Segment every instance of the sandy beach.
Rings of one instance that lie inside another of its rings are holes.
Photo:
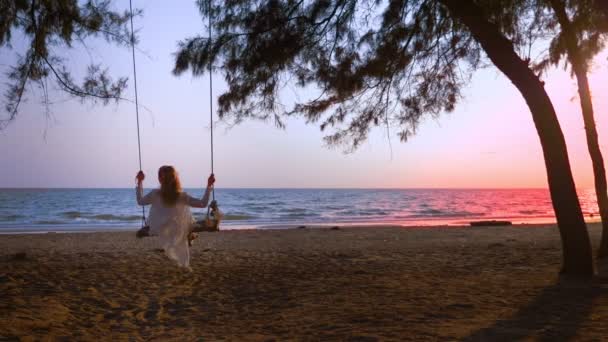
[[[192,249],[192,273],[177,269],[158,249],[155,238],[137,239],[131,232],[11,235],[0,235],[0,339],[43,340],[151,340],[174,341],[210,340],[257,341],[309,340],[313,341],[342,340],[350,341],[499,340],[543,339],[554,340],[598,340],[608,337],[608,282],[599,278],[588,284],[558,280],[561,257],[559,234],[555,225],[538,226],[438,228],[354,227],[336,229],[250,230],[203,233]],[[599,240],[600,227],[593,223],[589,228],[595,248]]]

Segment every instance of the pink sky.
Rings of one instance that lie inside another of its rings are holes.
[[[527,106],[513,85],[493,67],[477,72],[462,101],[453,113],[442,114],[439,119],[427,119],[409,142],[402,145],[393,134],[391,152],[384,127],[373,131],[368,142],[353,154],[345,155],[338,149],[327,149],[322,142],[322,134],[316,126],[306,125],[299,119],[290,119],[286,130],[277,130],[271,123],[248,122],[231,129],[221,125],[216,132],[216,171],[219,187],[344,187],[469,188],[546,187],[545,170],[539,141]],[[35,97],[29,98],[16,122],[0,135],[3,156],[0,160],[0,187],[129,187],[138,168],[134,110],[131,104],[103,107],[83,105],[76,101],[61,102],[53,107],[54,120],[47,122]],[[186,187],[201,186],[209,171],[208,88],[206,79],[176,78],[171,73],[176,42],[201,30],[200,18],[191,2],[180,7],[158,0],[138,4],[145,9],[145,16],[135,25],[142,28],[141,47],[151,58],[138,55],[140,99],[154,114],[143,112],[141,120],[144,171],[152,176],[161,164],[175,164]],[[579,188],[593,187],[593,180],[575,82],[566,71],[556,69],[546,79],[546,87],[556,108],[567,142],[576,183]],[[608,159],[608,54],[605,50],[596,60],[590,77],[601,146]],[[116,75],[130,75],[130,51],[101,48],[94,53],[108,64]],[[153,24],[166,16],[180,17],[170,31]],[[223,86],[218,74],[215,81],[217,96]],[[7,61],[0,55],[0,72]],[[82,60],[83,69],[88,61]]]

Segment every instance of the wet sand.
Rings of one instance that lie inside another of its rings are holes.
[[[338,229],[248,230],[201,234],[192,251],[192,273],[179,269],[158,250],[156,238],[136,239],[133,232],[97,233],[0,235],[0,339],[141,340],[183,341],[200,340],[266,341],[271,340],[421,341],[430,340],[568,340],[600,340],[608,337],[608,280],[597,279],[588,283],[558,280],[561,256],[559,235],[555,226],[535,226],[446,228],[352,227]],[[600,227],[592,223],[590,231],[594,245],[599,241]]]

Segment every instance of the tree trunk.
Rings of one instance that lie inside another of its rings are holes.
[[[579,96],[585,127],[588,148],[592,162],[594,176],[596,197],[602,222],[602,238],[598,255],[600,258],[608,256],[608,193],[604,163],[603,157],[600,148],[594,117],[594,113],[587,75],[587,67],[586,62],[581,55],[578,41],[576,35],[572,30],[572,24],[566,13],[565,6],[562,0],[550,0],[551,5],[556,14],[564,35],[568,57],[577,80]]]
[[[505,74],[521,93],[530,109],[542,147],[551,197],[561,237],[563,253],[563,262],[562,273],[571,276],[592,277],[594,272],[590,241],[573,180],[564,137],[553,106],[543,84],[524,61],[517,55],[512,44],[500,31],[496,25],[485,19],[483,12],[472,0],[440,0],[454,17],[464,24],[483,48],[494,65]]]
[[[608,257],[608,188],[606,178],[606,174],[603,157],[600,148],[594,117],[594,113],[588,81],[587,74],[585,68],[578,68],[573,66],[577,80],[586,133],[588,148],[592,161],[595,185],[595,189],[599,211],[602,222],[602,236],[598,256],[600,258]]]

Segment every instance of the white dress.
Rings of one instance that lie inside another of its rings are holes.
[[[161,197],[160,190],[153,190],[143,197],[143,189],[139,184],[135,191],[138,205],[151,205],[148,220],[151,235],[158,236],[162,247],[169,258],[177,262],[179,266],[189,268],[190,257],[188,243],[188,235],[193,223],[193,217],[189,207],[205,208],[208,203],[211,187],[207,188],[202,199],[196,199],[183,192],[180,195],[177,202],[174,206],[166,206]]]

